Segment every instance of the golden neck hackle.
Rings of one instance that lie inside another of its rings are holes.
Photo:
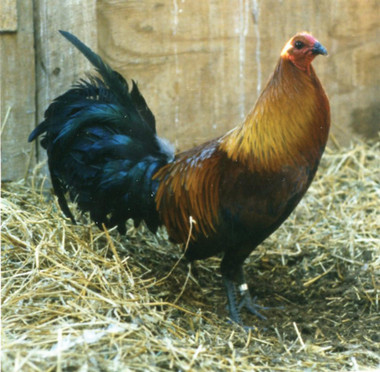
[[[279,170],[285,165],[291,166],[305,164],[312,158],[319,158],[327,138],[329,127],[329,111],[328,100],[318,79],[312,67],[307,72],[299,70],[291,62],[284,58],[280,58],[278,65],[252,110],[248,115],[242,125],[231,131],[220,140],[220,149],[226,152],[230,159],[243,163],[252,171],[274,172]]]

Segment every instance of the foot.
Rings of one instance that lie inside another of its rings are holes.
[[[261,306],[256,303],[256,297],[252,298],[250,294],[248,289],[247,289],[241,292],[241,300],[238,306],[239,311],[243,307],[245,308],[252,314],[263,320],[264,320],[268,319],[257,310],[267,310],[270,308]]]
[[[237,323],[247,330],[255,330],[255,327],[249,326],[244,325],[240,315],[240,311],[242,307],[245,307],[248,311],[256,316],[261,319],[267,319],[266,317],[259,313],[258,309],[261,310],[266,310],[267,308],[256,304],[255,301],[250,295],[247,284],[239,285],[241,299],[238,303],[238,292],[236,284],[232,281],[224,277],[224,284],[226,289],[228,300],[228,306],[230,317],[232,321]]]

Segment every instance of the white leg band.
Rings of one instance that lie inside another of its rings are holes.
[[[242,284],[238,287],[240,292],[242,293],[248,291],[248,285],[245,283]]]

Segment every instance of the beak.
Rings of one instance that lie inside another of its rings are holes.
[[[327,55],[328,53],[324,46],[321,43],[317,42],[316,42],[313,47],[312,49],[312,53],[316,55],[320,54],[323,55]]]

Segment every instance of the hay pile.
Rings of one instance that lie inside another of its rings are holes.
[[[260,304],[274,307],[264,312],[269,320],[263,321],[244,313],[245,323],[257,325],[257,330],[246,333],[239,325],[227,323],[226,298],[221,286],[218,257],[198,262],[191,271],[181,257],[181,248],[168,243],[163,229],[155,237],[142,227],[136,230],[131,225],[127,236],[119,236],[116,231],[102,232],[80,216],[80,225],[74,226],[62,216],[55,200],[44,188],[45,179],[34,176],[24,182],[3,184],[2,198],[2,371],[164,371],[171,370],[234,371],[246,370],[277,371],[316,370],[320,371],[377,369],[380,365],[379,298],[379,174],[380,164],[379,147],[360,144],[347,149],[327,150],[316,179],[304,200],[287,222],[252,255],[245,266],[251,289]]]

